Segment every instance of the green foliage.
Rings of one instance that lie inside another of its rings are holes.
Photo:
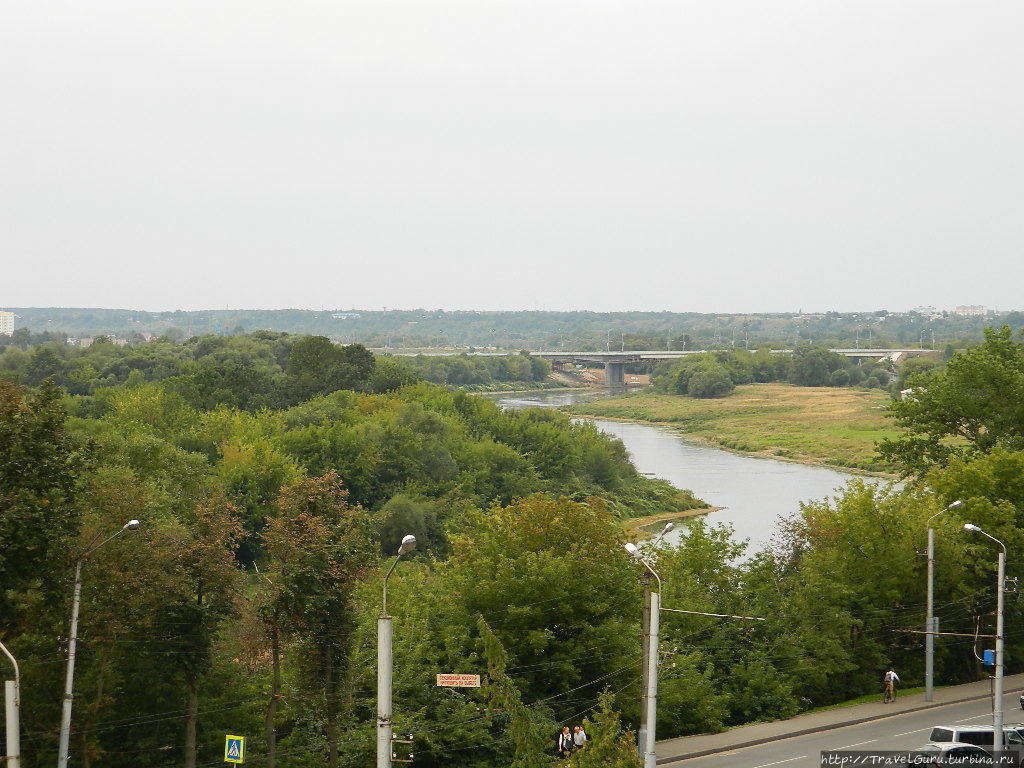
[[[687,385],[687,392],[691,397],[702,398],[708,398],[723,397],[735,389],[735,385],[724,367],[718,366],[709,366],[695,372],[690,378]]]
[[[849,371],[845,369],[837,369],[832,372],[829,377],[829,384],[832,386],[846,386],[850,383],[851,377]]]
[[[68,433],[60,391],[51,384],[45,384],[33,395],[26,396],[16,387],[0,382],[0,536],[0,614],[14,616],[13,603],[20,592],[41,589],[50,600],[61,581],[53,566],[67,563],[67,554],[76,534],[80,519],[80,509],[77,503],[80,477],[90,469],[90,453],[88,446]]]
[[[633,614],[623,612],[623,604],[637,593],[631,564],[622,548],[623,530],[600,504],[584,504],[532,495],[508,506],[469,514],[463,533],[453,538],[453,556],[439,567],[439,576],[449,599],[441,614],[451,626],[466,626],[478,613],[491,618],[496,610],[502,611],[491,627],[509,655],[513,679],[537,698],[550,699],[596,696],[599,689],[589,682],[621,668],[635,642],[628,637]],[[580,657],[579,649],[602,649],[591,656]]]
[[[893,402],[890,410],[897,424],[906,431],[905,436],[880,442],[878,452],[881,457],[900,466],[905,474],[914,474],[935,466],[942,466],[955,457],[965,458],[990,451],[999,444],[1016,451],[1024,448],[1024,344],[1014,341],[1010,328],[1005,326],[998,330],[986,329],[984,343],[954,356],[944,370],[934,373],[926,379],[916,379],[909,382],[916,387],[910,396]]]
[[[508,656],[500,640],[483,617],[478,616],[478,627],[482,648],[482,655],[487,665],[488,681],[485,695],[491,705],[503,711],[507,720],[506,733],[512,747],[510,768],[541,768],[546,765],[554,765],[556,757],[545,753],[547,745],[546,731],[550,730],[551,723],[539,717],[523,704],[520,692],[506,671]]]
[[[310,690],[315,691],[325,717],[324,736],[327,746],[328,765],[338,764],[339,721],[343,698],[338,693],[350,659],[351,641],[357,622],[354,600],[357,584],[364,577],[371,562],[374,549],[371,537],[372,519],[363,509],[349,505],[335,473],[328,473],[322,477],[305,479],[282,489],[278,503],[280,514],[269,521],[263,539],[274,564],[269,573],[276,590],[270,609],[281,620],[284,630],[303,642],[310,651],[303,664]]]
[[[591,746],[570,758],[574,765],[636,765],[631,738],[639,690],[641,569],[624,554],[621,517],[700,504],[667,485],[637,476],[622,444],[558,412],[504,413],[488,401],[413,380],[404,362],[371,362],[364,350],[273,333],[125,346],[99,341],[87,349],[64,348],[57,339],[7,348],[0,361],[2,375],[21,382],[51,375],[75,392],[65,417],[58,388],[43,382],[35,392],[0,384],[0,570],[4,638],[26,663],[25,716],[36,730],[24,760],[32,768],[51,762],[61,690],[59,637],[66,633],[69,576],[76,554],[137,516],[144,524],[93,554],[86,563],[75,715],[76,759],[118,768],[136,763],[141,749],[155,766],[215,763],[227,730],[249,733],[254,761],[274,740],[283,765],[361,767],[372,762],[379,577],[402,534],[415,533],[422,547],[399,565],[390,583],[388,608],[395,622],[395,719],[397,732],[414,732],[417,763],[427,768],[485,768],[550,764],[554,725],[587,717]],[[926,521],[958,497],[965,507],[938,517],[937,603],[944,630],[969,632],[992,611],[995,558],[991,542],[962,533],[967,518],[1018,550],[1024,547],[1024,450],[1015,443],[1017,344],[996,334],[973,362],[987,371],[952,388],[951,375],[966,377],[959,361],[906,379],[928,392],[949,388],[949,407],[978,417],[980,440],[940,436],[951,449],[914,486],[885,490],[854,482],[834,498],[807,503],[774,551],[748,555],[727,530],[693,522],[681,527],[679,543],[654,552],[665,607],[764,617],[763,623],[664,613],[658,731],[663,738],[779,716],[877,690],[879,670],[894,662],[909,683],[921,677],[919,640],[893,629],[920,627],[924,585],[922,550]],[[789,376],[797,358],[739,349],[666,364],[658,385],[672,387],[714,370],[734,382]],[[970,645],[941,641],[937,665],[944,681],[974,679]],[[437,671],[481,672],[485,688],[451,691],[432,684]],[[532,358],[517,354],[504,361],[508,376],[544,373]],[[866,366],[829,371],[832,383],[876,370]],[[1024,645],[1010,637],[1009,669],[1018,669]],[[988,376],[1008,395],[1000,402]]]
[[[614,710],[614,698],[607,688],[599,695],[597,706],[592,717],[584,720],[584,729],[588,736],[588,740],[584,749],[575,751],[571,756],[567,764],[571,768],[639,768],[642,764],[636,752],[635,734],[621,725],[619,713]]]
[[[527,352],[515,355],[472,357],[465,354],[449,356],[421,355],[404,359],[404,364],[426,381],[463,388],[486,389],[499,383],[514,382],[528,385],[546,382],[552,367],[547,361],[532,357]]]
[[[790,382],[802,386],[825,386],[830,384],[830,377],[832,373],[846,367],[847,362],[844,357],[821,346],[800,346],[793,353],[789,376]]]
[[[652,381],[656,391],[672,394],[686,394],[692,397],[722,397],[732,392],[735,386],[756,382],[762,383],[786,381],[803,386],[846,386],[859,383],[863,377],[862,369],[851,361],[823,346],[798,346],[791,354],[774,354],[765,347],[753,353],[746,350],[720,350],[699,355],[692,355],[660,364],[655,370]]]

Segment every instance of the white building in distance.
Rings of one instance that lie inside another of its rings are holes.
[[[6,311],[0,311],[0,335],[13,335],[16,315],[12,312]]]
[[[981,305],[963,305],[955,307],[954,314],[961,316],[982,316],[986,314],[986,308]]]

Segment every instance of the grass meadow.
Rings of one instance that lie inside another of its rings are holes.
[[[876,472],[890,472],[892,467],[878,461],[874,454],[874,443],[881,438],[897,436],[898,432],[885,414],[890,395],[880,390],[830,387],[804,387],[774,383],[743,385],[723,399],[703,399],[641,392],[579,404],[567,409],[574,414],[670,425],[686,435],[727,449],[814,464],[824,464]]]

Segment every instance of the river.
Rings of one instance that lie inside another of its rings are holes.
[[[722,509],[708,514],[705,520],[732,525],[736,539],[749,541],[748,555],[769,544],[778,530],[778,520],[797,514],[801,502],[833,495],[854,475],[827,468],[740,455],[689,441],[669,427],[593,419],[599,429],[618,438],[623,442],[639,472],[666,480],[678,488],[691,490],[698,497]],[[616,393],[608,390],[576,391],[553,390],[534,393],[513,393],[491,396],[501,407],[512,409],[531,407],[555,408],[595,399]],[[865,478],[872,482],[880,482],[873,478]]]

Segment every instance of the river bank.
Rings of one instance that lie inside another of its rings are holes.
[[[659,532],[662,526],[660,524],[681,519],[686,519],[703,516],[713,512],[720,511],[722,507],[709,506],[703,508],[679,511],[634,518],[623,520],[622,524],[628,533],[642,539],[651,538]]]
[[[678,529],[665,537],[668,542],[677,541],[688,520],[700,517],[712,525],[727,525],[732,529],[734,540],[748,543],[748,554],[772,546],[779,533],[778,520],[791,520],[799,511],[802,502],[822,499],[840,493],[853,476],[849,470],[823,465],[812,465],[780,460],[778,456],[769,456],[773,461],[756,458],[749,453],[725,450],[712,444],[702,444],[673,427],[620,418],[587,417],[601,431],[622,441],[638,471],[645,475],[665,480],[677,489],[689,489],[692,495],[706,501],[680,515]],[[555,391],[527,395],[491,397],[503,408],[516,409],[535,407],[566,409],[570,406],[588,406],[594,402],[608,402],[608,391]],[[866,476],[866,483],[883,482]],[[668,518],[658,517],[661,524]]]
[[[573,404],[562,409],[576,416],[660,426],[672,429],[685,439],[750,457],[765,458],[811,466],[834,467],[866,475],[893,478],[892,467],[876,460],[873,447],[879,439],[898,434],[885,415],[889,397],[879,390],[801,387],[779,384],[757,384],[738,387],[733,394],[725,398],[709,400],[644,392]]]
[[[892,472],[863,469],[838,463],[833,460],[823,460],[811,458],[782,455],[772,450],[746,450],[734,448],[696,434],[686,432],[675,423],[606,416],[595,416],[580,413],[568,408],[562,408],[575,418],[629,424],[636,424],[665,429],[677,435],[679,439],[701,446],[753,459],[761,459],[841,471],[849,474],[891,480],[898,480],[899,476]]]

